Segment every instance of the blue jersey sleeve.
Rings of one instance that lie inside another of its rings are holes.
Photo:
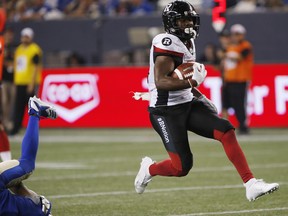
[[[19,196],[9,193],[11,192],[7,189],[2,189],[0,192],[0,216],[28,216],[26,215],[33,216],[44,216],[44,215],[43,211],[42,213],[41,204],[39,200],[39,204],[35,204],[31,199],[21,196]]]

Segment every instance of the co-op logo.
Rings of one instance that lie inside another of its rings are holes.
[[[46,76],[43,85],[43,89],[41,98],[46,101],[52,104],[56,108],[58,115],[66,121],[70,123],[74,122],[98,106],[100,102],[99,92],[97,86],[98,76],[94,74],[55,74]]]

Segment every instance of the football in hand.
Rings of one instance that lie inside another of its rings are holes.
[[[180,65],[172,72],[171,77],[176,78],[182,80],[186,80],[192,78],[194,72],[193,67],[194,63],[190,62],[191,63],[184,63]]]

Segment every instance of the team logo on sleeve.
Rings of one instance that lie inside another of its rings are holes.
[[[170,38],[166,37],[162,39],[162,44],[165,46],[170,46],[172,44],[172,40]]]

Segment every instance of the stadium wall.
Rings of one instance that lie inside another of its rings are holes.
[[[125,17],[115,17],[103,18],[95,20],[66,20],[14,23],[7,24],[15,30],[16,36],[15,41],[19,41],[19,37],[21,29],[28,26],[34,28],[36,35],[35,39],[43,49],[46,58],[45,62],[47,62],[48,53],[55,53],[61,51],[74,51],[84,56],[89,65],[102,64],[104,56],[108,53],[114,51],[128,52],[140,48],[149,48],[151,39],[148,34],[153,26],[162,29],[161,18],[159,14],[154,16],[145,16],[135,17],[131,16]],[[263,13],[239,14],[230,14],[227,18],[227,27],[237,23],[241,23],[246,27],[248,32],[247,37],[252,43],[254,47],[255,57],[256,62],[260,63],[283,62],[288,62],[288,53],[287,55],[288,45],[287,41],[288,35],[287,21],[288,19],[288,13],[274,12],[267,12]],[[210,42],[217,43],[217,35],[211,27],[211,16],[207,15],[201,15],[201,21],[200,36],[196,41],[197,50],[198,55],[201,54],[206,43]]]

